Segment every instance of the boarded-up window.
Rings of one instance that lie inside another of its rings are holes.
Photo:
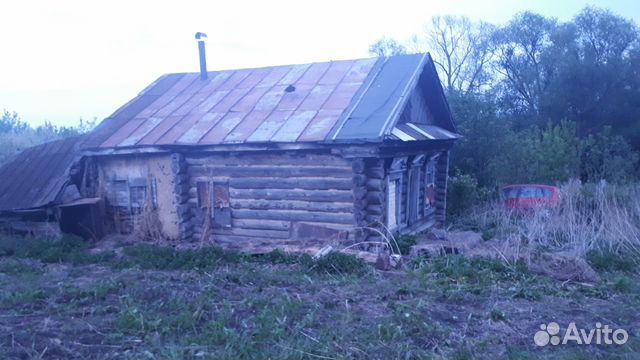
[[[213,217],[213,225],[217,227],[231,227],[231,214],[230,203],[229,186],[228,182],[213,182],[213,204],[214,204],[212,213]]]
[[[136,211],[140,211],[145,205],[147,189],[147,182],[145,178],[134,178],[129,181],[129,205],[132,210]]]
[[[196,183],[198,206],[201,208],[211,208],[210,182],[199,181]]]
[[[108,191],[110,195],[109,200],[112,206],[119,207],[129,207],[129,193],[128,184],[127,180],[114,180],[112,183],[111,191]]]
[[[434,208],[435,204],[435,181],[436,163],[436,159],[432,159],[428,161],[425,167],[425,202],[424,200],[425,208],[425,213],[429,213]]]

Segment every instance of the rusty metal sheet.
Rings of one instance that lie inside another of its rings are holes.
[[[272,110],[276,108],[280,101],[283,97],[285,93],[286,86],[282,85],[278,85],[273,87],[266,92],[256,103],[254,109],[257,110]]]
[[[164,118],[160,117],[153,117],[145,120],[139,127],[124,140],[117,145],[120,146],[131,146],[136,145],[139,140],[140,140],[150,132],[160,123],[161,123]]]
[[[303,64],[301,65],[295,65],[291,66],[291,70],[277,83],[283,85],[287,85],[294,84],[307,70],[311,64]]]
[[[254,110],[247,114],[247,115],[224,139],[223,143],[233,143],[244,142],[258,127],[267,117],[271,111],[267,110],[260,111],[258,110]]]
[[[215,113],[219,112],[224,113],[228,112],[234,105],[248,93],[252,89],[246,89],[248,88],[243,89],[237,88],[239,89],[233,89],[216,104],[209,112],[213,112]]]
[[[352,67],[355,61],[351,60],[345,61],[333,61],[327,71],[318,82],[318,84],[336,84],[340,83],[347,73]]]
[[[304,111],[300,110],[293,113],[285,123],[274,135],[271,139],[272,142],[295,142],[311,120],[316,115],[317,111]]]
[[[270,73],[264,78],[260,82],[257,86],[269,86],[269,87],[277,85],[279,81],[283,79],[285,75],[291,71],[292,66],[287,65],[285,66],[279,66],[273,67]]]
[[[265,78],[270,72],[270,68],[259,68],[253,70],[246,78],[236,85],[236,88],[253,88]]]
[[[175,96],[186,88],[194,82],[198,77],[194,74],[185,74],[177,83],[170,88],[156,100],[139,113],[137,116],[143,118],[147,118],[153,116],[156,112],[172,102]]]
[[[179,122],[178,126],[173,126],[168,130],[158,139],[157,144],[171,144],[176,143],[179,138],[193,126],[197,123],[197,121],[203,117],[203,114],[189,114],[181,118]]]
[[[266,142],[270,140],[273,136],[282,126],[291,115],[294,112],[291,110],[274,110],[260,125],[247,139],[247,141],[252,142]]]
[[[233,71],[233,74],[222,84],[218,88],[218,90],[232,90],[236,88],[238,84],[242,81],[251,73],[252,69],[244,69],[240,70]]]
[[[296,110],[302,102],[308,96],[310,92],[313,87],[310,85],[296,85],[294,91],[290,92],[285,92],[282,97],[282,98],[276,107],[276,109],[281,110]]]
[[[227,90],[222,90],[218,91],[214,91],[206,95],[209,95],[197,106],[192,109],[189,113],[191,115],[203,115],[208,112],[224,98],[231,91]]]
[[[336,85],[316,85],[305,99],[298,108],[300,110],[319,110],[326,101],[335,90]]]
[[[247,114],[246,112],[229,112],[208,132],[205,135],[199,142],[199,144],[217,144],[221,143],[224,138],[244,119]]]
[[[181,116],[168,116],[161,122],[156,126],[144,137],[138,142],[138,145],[149,145],[158,144],[163,135],[170,129],[180,122],[183,117]]]
[[[14,157],[0,168],[0,211],[10,211],[40,208],[56,202],[68,179],[67,174],[72,163],[82,142],[87,140],[87,136],[77,136],[43,144],[28,148]]]
[[[311,121],[298,139],[298,141],[320,141],[324,140],[329,132],[341,116],[343,110],[332,110],[324,109],[319,111],[317,115]]]
[[[322,109],[345,109],[349,104],[354,95],[360,87],[362,85],[359,83],[340,83],[322,106]]]
[[[316,84],[325,73],[329,69],[330,63],[313,63],[309,68],[294,84]]]
[[[224,115],[224,113],[207,113],[201,117],[191,126],[178,138],[177,138],[176,142],[180,144],[197,144],[204,135],[215,126],[218,122]],[[168,137],[167,141],[172,141]]]
[[[248,112],[252,110],[256,105],[259,99],[265,94],[268,89],[267,87],[255,87],[250,89],[250,91],[244,96],[235,104],[233,106],[229,111],[240,112]]]
[[[100,145],[103,147],[115,147],[123,141],[141,125],[147,119],[141,118],[135,118],[127,122],[118,130],[105,141]]]
[[[344,77],[342,81],[344,83],[362,83],[368,75],[379,58],[371,58],[367,59],[362,59],[356,60],[351,68]]]
[[[95,144],[107,147],[161,144],[213,144],[225,142],[302,141],[318,141],[381,140],[395,109],[403,104],[406,89],[421,72],[426,56],[420,54],[366,59],[210,72],[207,80],[201,80],[198,73],[164,75],[132,101],[117,111],[117,117],[106,119],[90,137]],[[437,93],[437,75],[429,64],[429,93]],[[445,99],[429,99],[442,114],[448,111]]]
[[[202,87],[199,91],[200,93],[204,93],[208,94],[219,89],[219,87],[229,79],[234,72],[232,71],[222,71],[218,72],[208,73],[209,79],[207,84]]]

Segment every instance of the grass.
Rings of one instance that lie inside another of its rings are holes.
[[[87,244],[68,241],[43,242],[47,251],[12,250],[0,257],[0,285],[4,289],[0,301],[0,326],[10,335],[0,336],[0,353],[7,358],[33,357],[50,358],[344,358],[548,358],[568,356],[575,350],[568,348],[540,349],[533,345],[532,337],[540,324],[549,321],[591,323],[599,321],[621,325],[639,323],[637,273],[619,270],[602,270],[603,283],[595,286],[559,282],[531,274],[524,263],[507,264],[500,261],[454,255],[417,260],[405,269],[388,273],[375,271],[366,263],[347,255],[334,253],[316,262],[308,256],[292,256],[278,250],[258,257],[212,248],[188,250],[140,245],[124,247],[121,257],[95,255]],[[640,344],[633,343],[628,347],[592,347],[585,350],[588,357],[632,358],[640,349]],[[12,248],[3,242],[3,249]]]

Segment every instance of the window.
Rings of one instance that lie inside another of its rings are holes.
[[[436,158],[432,158],[425,164],[425,180],[424,187],[425,185],[424,198],[424,208],[425,216],[432,212],[435,206],[435,191],[436,169]]]
[[[197,193],[197,197],[198,207],[202,209],[207,207],[207,209],[211,207],[211,202],[210,189],[209,182],[201,181],[196,182]]]
[[[397,228],[398,225],[397,220],[397,210],[398,212],[397,200],[398,196],[397,196],[399,180],[390,180],[387,187],[387,228],[390,230]]]
[[[206,211],[214,227],[231,227],[231,214],[230,203],[229,186],[228,182],[221,182],[200,181],[196,182],[198,206]]]

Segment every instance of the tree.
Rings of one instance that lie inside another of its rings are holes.
[[[450,92],[456,91],[465,93],[478,91],[491,83],[492,79],[488,66],[493,56],[493,50],[491,38],[496,27],[484,22],[474,23],[469,18],[461,16],[433,16],[430,26],[426,28],[425,40],[421,40],[419,36],[414,36],[411,41],[414,47],[422,51],[429,51],[442,75],[445,88]]]
[[[389,56],[408,53],[405,46],[396,40],[386,37],[382,37],[372,44],[369,48],[369,53],[374,56],[382,57],[385,56]]]
[[[495,69],[503,78],[501,90],[504,105],[507,111],[515,115],[523,115],[529,118],[539,116],[541,108],[541,99],[550,86],[554,73],[554,66],[548,50],[552,43],[551,39],[556,27],[556,21],[531,12],[525,12],[515,16],[507,25],[496,32],[494,38],[497,59]]]

